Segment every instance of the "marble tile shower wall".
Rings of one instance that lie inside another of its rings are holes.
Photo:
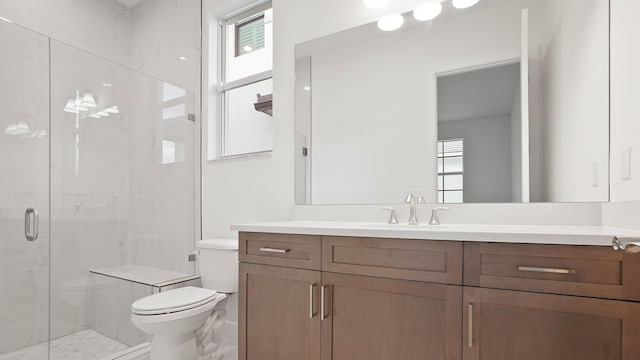
[[[161,82],[131,71],[117,72],[124,65],[186,89],[189,109],[199,115],[200,49],[200,2],[191,0],[146,0],[131,9],[114,0],[23,0],[19,2],[0,2],[0,16],[11,19],[17,24],[45,35],[41,45],[46,46],[46,36],[52,37],[52,96],[52,202],[53,216],[51,259],[49,253],[48,229],[42,227],[39,244],[0,242],[0,305],[12,311],[0,314],[0,324],[20,324],[2,333],[12,335],[0,338],[0,354],[12,350],[47,340],[49,333],[49,303],[51,311],[51,338],[90,328],[129,345],[139,344],[145,338],[129,322],[129,308],[132,301],[151,292],[151,288],[106,279],[88,273],[90,269],[105,266],[136,264],[189,273],[194,271],[194,265],[186,261],[188,252],[193,249],[196,229],[194,211],[196,199],[194,173],[199,153],[195,124],[172,127],[162,123],[160,103]],[[74,115],[61,110],[78,89],[86,90],[105,83],[112,83],[116,95],[92,88],[98,103],[112,103],[120,105],[120,113],[109,120],[84,118],[78,130]],[[162,134],[183,138],[186,161],[162,165],[160,153]],[[0,214],[0,227],[21,229],[24,219]],[[33,115],[48,108],[47,104],[24,104]],[[48,85],[46,74],[28,83]],[[46,171],[38,176],[19,176],[48,181]],[[23,239],[23,234],[8,234],[9,238]],[[0,85],[0,92],[15,90]],[[39,59],[46,63],[46,51]],[[8,155],[17,148],[1,152]],[[41,211],[41,220],[49,216]],[[22,204],[24,199],[17,199],[15,204]],[[16,196],[32,196],[16,192]]]

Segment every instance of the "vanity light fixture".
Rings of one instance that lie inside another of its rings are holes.
[[[367,8],[377,9],[378,8],[382,8],[386,6],[391,3],[392,0],[363,0],[364,4]]]
[[[473,6],[477,4],[480,0],[453,0],[452,3],[455,8],[462,9],[468,8]]]
[[[418,6],[413,12],[415,19],[421,21],[428,21],[434,19],[439,16],[442,11],[443,7],[440,2],[433,1],[428,3]]]
[[[85,93],[81,101],[80,107],[90,108],[96,108],[97,106],[97,104],[92,94],[88,92],[86,93]]]
[[[402,15],[396,14],[387,15],[379,19],[377,23],[378,28],[383,31],[393,31],[399,29],[404,23],[404,19]]]

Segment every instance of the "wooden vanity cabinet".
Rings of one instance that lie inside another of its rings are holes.
[[[640,255],[617,252],[605,247],[490,243],[322,236],[240,233],[240,360],[385,360],[408,359],[453,360],[638,360],[640,356]]]
[[[322,278],[325,287],[325,314],[321,313],[322,343],[322,360],[353,360],[357,359],[376,360],[409,359],[461,360],[461,323],[462,287],[449,285],[331,273],[323,272]]]
[[[464,287],[464,310],[463,352],[465,360],[540,360],[630,360],[640,359],[640,303],[571,296]]]
[[[457,242],[419,241],[412,240],[322,237],[322,266],[320,266],[320,237],[276,234],[240,233],[240,323],[239,360],[376,360],[409,359],[461,360],[462,244]]]
[[[321,281],[321,236],[241,232],[239,236],[239,258],[240,262],[239,289],[239,360],[299,360],[303,359],[320,360],[320,337],[319,296]]]
[[[239,360],[299,360],[303,359],[320,360],[320,324],[318,294],[321,278],[320,271],[241,263],[239,283]]]
[[[547,245],[533,244],[487,243],[467,242],[464,246],[464,285],[491,288],[594,297],[622,300],[640,301],[640,254],[615,251],[609,247],[595,246]]]

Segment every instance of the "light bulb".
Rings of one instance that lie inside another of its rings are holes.
[[[382,8],[388,5],[391,1],[392,0],[364,0],[364,5],[369,8],[374,8],[374,9],[378,8]]]
[[[428,21],[433,19],[440,15],[443,8],[440,2],[429,2],[418,7],[414,10],[413,14],[416,20],[423,21]]]
[[[395,14],[385,16],[378,20],[377,24],[379,29],[383,31],[393,31],[399,29],[404,23],[404,18],[401,16],[403,15]]]
[[[452,3],[455,8],[462,9],[468,8],[473,6],[477,4],[480,0],[453,0],[453,2]]]
[[[80,106],[83,107],[89,108],[93,108],[97,107],[96,101],[91,93],[87,92],[88,93],[85,93],[81,101]]]

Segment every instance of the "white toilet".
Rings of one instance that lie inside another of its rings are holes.
[[[198,261],[203,288],[185,287],[166,291],[142,298],[133,303],[131,319],[135,326],[146,333],[152,335],[151,360],[191,360],[218,359],[222,356],[216,354],[219,344],[216,340],[216,333],[224,323],[226,316],[225,308],[229,295],[238,291],[238,239],[215,239],[199,241],[197,245],[199,252]]]

